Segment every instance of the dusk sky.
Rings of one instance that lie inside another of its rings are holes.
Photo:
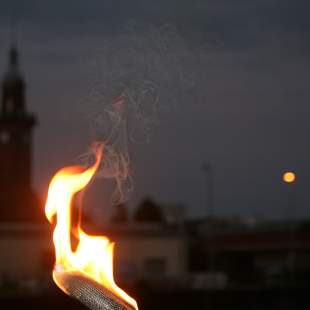
[[[0,4],[0,72],[4,73],[7,67],[7,53],[12,40],[10,23],[12,10],[16,26],[15,36],[20,54],[21,67],[27,83],[27,108],[38,116],[39,124],[35,131],[34,154],[34,186],[44,199],[48,182],[56,170],[63,166],[77,162],[78,155],[86,151],[90,143],[90,126],[109,101],[109,90],[123,83],[139,97],[147,83],[152,83],[159,99],[158,108],[151,102],[146,104],[145,120],[140,125],[137,115],[128,121],[130,127],[138,130],[129,139],[138,141],[129,143],[135,190],[128,205],[132,208],[146,195],[164,204],[183,204],[192,218],[206,214],[206,183],[202,165],[207,162],[213,166],[215,182],[215,212],[219,215],[236,215],[275,218],[288,216],[287,189],[280,177],[285,170],[294,170],[297,174],[295,209],[300,216],[310,216],[310,148],[309,143],[310,121],[310,44],[309,1],[258,0],[248,1],[237,0],[157,1],[84,1],[40,1],[36,0],[20,1],[3,0]]]

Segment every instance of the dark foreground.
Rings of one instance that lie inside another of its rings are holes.
[[[141,310],[148,310],[195,309],[218,310],[226,309],[233,310],[247,310],[251,309],[256,310],[297,310],[310,309],[309,289],[305,288],[283,289],[255,289],[229,290],[212,292],[208,291],[187,291],[165,292],[136,292],[135,296]],[[1,297],[0,302],[0,309],[20,309],[24,310],[29,309],[42,309],[47,310],[64,309],[85,310],[85,307],[74,300],[57,291],[55,292],[34,297],[11,296]]]

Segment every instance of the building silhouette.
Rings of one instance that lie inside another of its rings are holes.
[[[146,198],[138,205],[137,209],[134,214],[134,219],[136,222],[147,223],[163,223],[164,219],[160,206],[158,206],[155,202],[148,198]]]
[[[27,111],[25,97],[26,85],[20,70],[19,65],[18,52],[16,47],[12,46],[9,52],[9,61],[7,71],[2,82],[2,92],[0,118],[0,217],[0,222],[33,222],[38,220],[43,217],[43,213],[40,209],[40,205],[38,197],[32,189],[32,135],[33,129],[36,123],[36,117]]]
[[[19,68],[18,51],[13,45],[9,51],[9,59],[8,68],[2,81],[0,116],[0,290],[4,290],[9,287],[14,291],[23,291],[40,287],[41,279],[47,274],[47,269],[51,269],[53,256],[47,258],[46,253],[50,253],[52,246],[50,239],[50,233],[47,226],[44,222],[44,212],[37,195],[32,188],[32,134],[37,119],[27,111],[25,94],[26,88],[25,82]]]

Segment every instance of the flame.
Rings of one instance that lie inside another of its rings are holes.
[[[66,167],[57,172],[50,182],[45,210],[46,217],[52,224],[53,218],[57,214],[57,222],[54,230],[53,239],[55,247],[56,261],[54,270],[58,267],[69,272],[75,271],[80,272],[91,278],[97,282],[136,309],[138,309],[136,301],[115,284],[113,274],[113,259],[114,243],[104,236],[93,236],[87,235],[79,226],[77,231],[79,242],[75,251],[72,251],[70,236],[71,230],[71,205],[74,194],[85,188],[92,178],[98,168],[102,158],[103,146],[96,149],[96,162],[86,170],[79,166],[70,167]],[[54,281],[60,288],[64,290],[57,281],[54,271],[53,276]]]

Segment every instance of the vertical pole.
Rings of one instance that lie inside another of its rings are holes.
[[[206,179],[206,213],[208,218],[212,219],[214,215],[214,176],[212,167],[209,163],[205,163],[203,166],[203,169],[205,173]]]
[[[206,218],[210,220],[210,225],[208,231],[208,268],[211,272],[215,270],[216,257],[216,253],[212,243],[214,242],[214,236],[213,231],[212,222],[214,219],[215,212],[214,207],[214,176],[212,167],[210,163],[205,163],[202,167],[205,173],[206,181],[206,213],[207,217]]]
[[[297,285],[296,272],[296,261],[297,255],[296,234],[297,226],[296,209],[295,188],[294,189],[295,185],[294,183],[289,185],[288,192],[288,201],[290,217],[289,234],[289,265],[291,276],[291,281],[293,285]]]

